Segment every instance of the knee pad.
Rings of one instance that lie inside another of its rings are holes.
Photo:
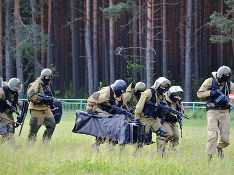
[[[37,126],[38,120],[38,118],[34,117],[33,116],[30,120],[30,121],[29,125],[32,126]]]
[[[55,128],[56,124],[54,117],[50,117],[52,118],[46,118],[44,121],[44,125],[45,123],[46,128]]]
[[[13,135],[15,130],[14,129],[13,123],[12,125],[11,123],[7,125],[7,132],[9,133],[13,133]]]

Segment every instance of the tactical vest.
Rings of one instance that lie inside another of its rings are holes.
[[[169,113],[169,116],[166,116],[165,121],[167,122],[176,123],[177,121],[177,120],[176,116],[171,116]],[[180,106],[178,106],[177,102],[176,104],[176,109],[177,111],[181,111],[181,102],[180,100],[179,103]],[[166,102],[169,108],[170,107],[171,109],[171,102],[170,102],[166,100]]]
[[[147,104],[145,104],[143,109],[144,115],[153,117],[154,113],[154,106]],[[152,96],[150,100],[148,101],[150,101],[155,104],[156,104],[157,100],[156,102],[156,93],[154,89],[150,88]]]
[[[101,109],[104,111],[109,112],[107,113],[111,113],[112,109],[112,107],[111,107],[112,105],[116,105],[116,106],[121,107],[123,104],[123,100],[120,101],[118,105],[117,106],[116,104],[114,96],[114,93],[111,87],[110,88],[110,97],[108,102],[106,102],[103,104],[100,104]],[[109,103],[111,105],[111,106],[105,105],[107,103]]]
[[[51,91],[50,91],[47,89],[45,84],[40,83],[40,84],[42,87],[46,95],[51,96],[53,97],[54,95],[53,87],[51,83],[50,86]]]
[[[9,92],[8,87],[4,86],[2,88],[5,94],[5,100],[0,102],[0,112],[2,113],[6,111],[6,110],[11,108],[9,107],[11,106],[7,105],[6,100],[7,100],[12,103],[12,107],[13,105],[16,109],[17,106],[16,105],[18,102],[18,93],[16,93],[14,94],[14,98],[13,102],[9,96]]]
[[[206,107],[207,111],[210,110],[217,110],[230,109],[230,107],[227,107],[226,104],[216,104],[215,101],[217,98],[218,97],[210,97],[212,96],[208,97],[206,102]],[[210,89],[210,90],[214,90],[219,89],[218,84],[218,83],[214,77],[212,77],[212,83]],[[227,97],[231,90],[230,87],[230,81],[228,81],[227,84],[228,85],[227,88],[228,88],[226,91],[226,86],[225,85],[221,91],[223,92],[223,95],[224,93]],[[213,103],[214,105],[214,107],[208,107],[207,104],[210,104],[208,103]],[[225,93],[226,92],[226,95]]]

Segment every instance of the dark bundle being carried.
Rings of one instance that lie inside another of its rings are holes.
[[[112,116],[103,114],[89,114],[86,112],[81,111],[77,110],[76,113],[76,120],[75,125],[73,131],[75,133],[85,134],[97,137],[100,137],[104,139],[108,139],[116,142],[121,145],[124,144],[144,143],[145,131],[145,125],[139,124],[137,124],[126,119],[125,115],[117,114],[116,114]]]

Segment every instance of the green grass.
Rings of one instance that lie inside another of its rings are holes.
[[[95,137],[72,133],[75,119],[75,112],[65,112],[63,119],[60,124],[56,126],[55,132],[49,145],[42,144],[41,139],[45,126],[39,130],[37,142],[34,146],[25,144],[26,142],[29,126],[29,115],[27,118],[21,137],[18,137],[19,128],[17,128],[15,136],[17,144],[23,145],[18,149],[5,143],[0,146],[0,175],[11,174],[13,175],[18,174],[27,175],[44,174],[48,175],[73,174],[140,174],[148,175],[157,174],[175,174],[182,175],[186,174],[223,175],[234,174],[234,147],[232,143],[234,142],[233,129],[231,131],[230,137],[231,145],[225,149],[225,156],[223,160],[219,160],[216,158],[208,164],[205,152],[207,139],[206,126],[206,120],[198,119],[184,120],[183,135],[176,152],[171,152],[167,151],[165,157],[161,158],[157,153],[156,144],[146,146],[134,155],[134,147],[128,144],[121,152],[117,145],[112,152],[110,151],[107,144],[102,145],[98,154],[91,148],[91,144],[95,141]],[[230,126],[234,127],[234,121],[232,121]],[[155,133],[153,137],[155,141]]]

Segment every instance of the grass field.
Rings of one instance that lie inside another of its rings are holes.
[[[56,129],[49,145],[42,144],[41,139],[45,127],[42,127],[39,132],[37,142],[34,146],[25,144],[29,128],[28,124],[29,120],[29,114],[27,118],[21,137],[18,137],[19,130],[17,127],[15,136],[17,144],[23,145],[18,149],[7,144],[0,145],[0,175],[17,174],[27,175],[44,174],[48,175],[57,174],[143,174],[166,174],[175,174],[182,175],[186,174],[223,175],[234,175],[234,121],[230,122],[232,127],[230,137],[231,145],[225,149],[225,156],[223,160],[219,160],[216,158],[208,164],[205,152],[207,139],[206,128],[206,120],[202,119],[184,120],[183,136],[176,152],[171,152],[167,151],[165,157],[161,158],[157,153],[156,144],[146,146],[134,155],[134,147],[128,144],[121,152],[117,145],[112,152],[107,148],[107,144],[102,145],[98,154],[91,148],[91,144],[95,141],[94,137],[79,134],[75,134],[71,132],[73,128],[75,119],[75,112],[67,113],[66,111],[60,124],[56,126]],[[155,141],[155,133],[153,137]]]

